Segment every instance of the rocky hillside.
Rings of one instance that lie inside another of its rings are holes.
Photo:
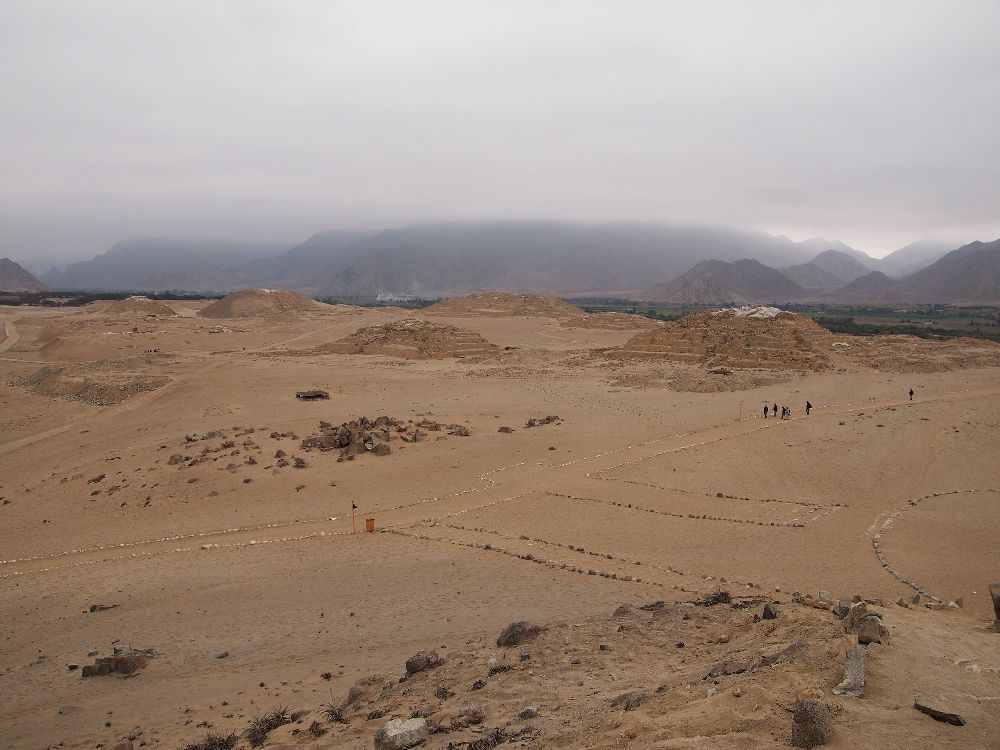
[[[737,304],[780,303],[800,299],[807,293],[803,288],[774,269],[752,259],[743,259],[731,263],[719,260],[710,260],[699,263],[681,276],[668,283],[658,285],[638,296],[643,299],[656,302],[694,304]]]
[[[876,734],[881,747],[988,747],[995,724],[991,703],[975,697],[990,692],[993,678],[980,669],[958,669],[931,656],[944,644],[956,650],[983,647],[994,634],[967,632],[944,612],[913,608],[909,598],[887,608],[882,601],[804,595],[765,594],[752,586],[735,595],[722,588],[681,603],[650,601],[568,623],[513,622],[496,637],[474,637],[451,651],[432,643],[393,669],[360,677],[350,688],[321,705],[305,691],[294,706],[261,707],[247,722],[229,714],[206,734],[193,726],[186,750],[230,750],[259,747],[272,748],[405,750],[409,748],[487,750],[497,747],[628,748],[696,748],[867,747]]]
[[[923,270],[902,279],[892,293],[898,299],[911,302],[922,301],[953,303],[1000,304],[1000,239],[987,243],[973,242],[949,253]]]
[[[36,292],[45,291],[50,288],[18,264],[8,258],[0,258],[0,291],[17,292]]]

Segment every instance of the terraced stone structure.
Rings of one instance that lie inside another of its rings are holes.
[[[823,370],[831,366],[828,353],[832,344],[832,334],[809,319],[774,308],[757,307],[710,311],[688,316],[655,329],[638,333],[619,349],[610,352],[611,356],[660,358],[712,367],[722,366],[779,370]]]

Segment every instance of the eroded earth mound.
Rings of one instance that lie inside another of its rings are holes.
[[[831,367],[829,354],[832,338],[831,333],[808,318],[774,308],[756,307],[717,310],[694,314],[649,331],[640,332],[619,349],[612,356],[660,358],[712,367],[721,366],[744,368],[783,370],[822,370]]]
[[[247,289],[232,293],[210,304],[198,312],[199,316],[209,318],[264,318],[289,319],[303,313],[314,312],[320,309],[320,304],[298,293],[277,289]]]
[[[347,337],[321,348],[325,352],[352,354],[378,354],[413,359],[434,359],[494,353],[499,349],[476,332],[452,325],[414,319],[404,319],[383,324],[363,327]]]
[[[992,341],[968,337],[945,340],[932,340],[906,335],[880,335],[861,337],[846,337],[838,341],[836,348],[842,351],[857,364],[886,372],[905,373],[921,373],[940,372],[959,369],[1000,366],[1000,345]]]
[[[518,316],[531,317],[570,318],[582,317],[586,315],[582,310],[551,295],[535,294],[522,294],[506,292],[482,292],[468,295],[464,297],[442,301],[427,308],[427,313],[463,317],[511,317]]]
[[[142,296],[133,296],[112,303],[101,309],[102,313],[113,315],[123,315],[166,316],[172,316],[176,315],[175,311],[169,306],[161,302]]]

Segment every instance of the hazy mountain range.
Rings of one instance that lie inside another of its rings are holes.
[[[952,251],[917,272],[894,279],[879,270],[872,270],[853,256],[838,250],[826,250],[807,263],[776,269],[750,259],[728,262],[713,260],[700,262],[678,278],[637,295],[638,299],[668,303],[703,304],[817,302],[852,304],[948,303],[957,304],[1000,304],[1000,239],[989,243],[974,242]]]
[[[564,296],[606,295],[635,296],[654,286],[679,282],[704,261],[729,263],[751,258],[758,265],[742,264],[731,272],[715,263],[710,270],[719,280],[700,282],[706,294],[717,296],[735,288],[740,275],[750,297],[786,294],[800,297],[840,288],[877,269],[892,278],[926,267],[952,249],[939,243],[918,242],[877,261],[839,241],[817,238],[796,242],[784,236],[720,228],[621,223],[581,224],[546,222],[499,222],[421,225],[381,231],[324,231],[293,247],[262,243],[210,242],[149,239],[125,240],[92,259],[58,267],[40,276],[51,288],[93,291],[162,291],[225,292],[248,287],[286,288],[315,295],[364,296],[386,293],[432,296],[454,296],[482,290],[501,289],[552,293]],[[693,297],[700,294],[687,278]]]

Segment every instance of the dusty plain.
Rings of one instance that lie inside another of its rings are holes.
[[[278,317],[223,319],[197,316],[201,303],[170,303],[176,315],[26,308],[0,310],[0,748],[110,748],[125,738],[151,748],[183,748],[212,732],[242,735],[253,717],[280,707],[310,712],[268,736],[267,747],[367,748],[388,718],[453,711],[472,702],[486,713],[483,722],[432,734],[425,747],[466,747],[502,728],[507,745],[529,747],[786,747],[796,698],[821,698],[834,708],[831,748],[1000,747],[1000,646],[987,587],[1000,580],[1000,369],[974,362],[941,371],[885,372],[833,349],[828,370],[748,375],[744,390],[673,388],[716,380],[686,362],[607,357],[602,350],[623,345],[636,330],[588,327],[557,316],[467,315],[329,306]],[[473,356],[420,359],[329,352],[332,344],[364,327],[413,318],[472,330],[498,349]],[[870,648],[864,697],[833,696],[850,638],[831,612],[793,602],[793,593],[878,600],[892,639]],[[328,423],[381,416],[469,427],[470,436],[431,430],[418,442],[390,441],[391,454],[338,461],[338,451],[301,450],[301,439]],[[81,678],[81,668],[116,646],[152,649],[156,656],[134,676]],[[371,674],[396,685],[340,722],[328,720],[323,709]],[[717,662],[769,653],[802,641],[804,656],[764,669],[705,677]],[[500,630],[517,619],[550,625],[533,646],[511,651],[494,645]],[[919,693],[963,715],[963,728],[937,722],[911,707]],[[446,664],[398,684],[408,656],[436,649]],[[674,608],[719,589],[746,598],[746,607]],[[792,406],[793,419],[760,418],[763,403]],[[650,694],[626,712],[611,701],[630,689]],[[755,622],[763,601],[779,603],[778,620]],[[297,400],[304,389],[328,390],[329,400]],[[920,582],[922,604],[902,607],[916,592],[900,578]],[[962,608],[928,609],[926,594]],[[663,617],[636,608],[664,600]],[[560,420],[527,429],[528,420],[549,415]],[[278,450],[306,465],[277,465]],[[530,704],[538,717],[517,718]]]

